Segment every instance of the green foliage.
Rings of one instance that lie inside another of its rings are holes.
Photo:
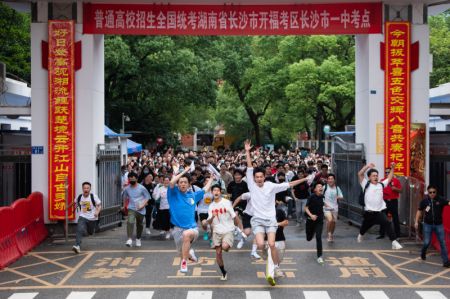
[[[450,82],[450,10],[445,13],[429,18],[430,38],[430,51],[433,56],[433,70],[430,75],[430,87],[435,87],[444,83]]]
[[[30,31],[30,17],[28,14],[20,13],[0,2],[0,60],[6,64],[7,73],[14,75],[19,78],[28,82],[31,82],[31,74]]]

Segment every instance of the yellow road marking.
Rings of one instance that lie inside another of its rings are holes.
[[[373,252],[374,255],[386,266],[393,272],[402,280],[408,285],[412,285],[413,283],[400,272],[386,261],[381,255],[376,252]]]
[[[51,260],[47,258],[41,256],[41,255],[35,253],[31,255],[47,262],[63,268],[69,270],[70,270],[73,268],[66,265],[60,263],[54,260]]]
[[[37,275],[32,276],[36,278],[43,277],[59,273],[66,272],[69,270],[58,270],[60,271],[49,272],[51,273],[46,273],[38,275]],[[0,285],[4,285],[10,283],[18,283],[22,281],[29,280],[29,278],[19,278],[21,279],[17,279],[5,282],[0,283]]]
[[[80,267],[86,263],[95,253],[93,252],[88,252],[85,257],[69,272],[57,285],[61,286],[62,285],[78,271]]]
[[[67,285],[61,286],[57,285],[53,286],[35,286],[13,287],[0,287],[0,290],[13,290],[44,289],[163,289],[167,288],[182,289],[190,289],[194,288],[211,289],[217,288],[230,289],[234,288],[239,289],[248,288],[246,289],[257,288],[267,288],[267,283],[262,284],[253,284],[249,285],[247,284],[237,285],[219,284],[215,285],[213,284],[209,285],[201,284],[196,285],[192,284],[171,284],[163,285],[159,284],[151,285],[147,284],[137,285]],[[334,288],[347,289],[353,288],[378,289],[382,288],[399,289],[450,289],[450,284],[444,285],[392,285],[372,284],[368,285],[360,284],[353,285],[347,284],[338,285],[326,284],[317,284],[319,285],[309,284],[304,285],[298,284],[288,284],[284,285],[280,284],[274,288],[299,289],[330,289]]]
[[[425,283],[441,276],[449,272],[450,272],[450,269],[446,269],[429,277],[423,280],[416,283],[417,285],[421,285]]]
[[[38,265],[45,264],[46,264],[46,261],[40,261],[42,262],[38,262],[31,264],[15,267],[10,267],[13,269],[19,269],[26,268]],[[76,255],[71,255],[69,256],[63,257],[52,260],[55,261],[60,261],[70,259],[78,256]],[[34,254],[29,253],[29,254],[34,255]]]
[[[418,274],[430,276],[434,274],[432,274],[420,271],[408,269],[406,268],[399,268],[399,270],[410,272]],[[439,277],[445,279],[450,280],[450,277],[443,276]]]
[[[54,285],[47,282],[38,278],[36,278],[32,276],[13,269],[6,268],[5,270],[13,273],[27,278],[35,281],[38,282],[47,286],[54,286]]]

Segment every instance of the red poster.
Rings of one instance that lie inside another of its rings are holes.
[[[49,191],[48,195],[49,205],[49,220],[56,220],[65,219],[65,183],[66,177],[68,182],[68,201],[69,205],[73,202],[74,194],[75,172],[75,110],[74,103],[75,99],[74,74],[74,21],[49,21],[48,25],[49,53],[48,62],[49,104],[48,117],[49,121],[48,142]],[[75,217],[74,209],[69,209],[69,219],[73,220]]]
[[[349,3],[315,4],[273,5],[177,5],[147,4],[99,4],[83,3],[83,33],[92,34],[160,35],[297,35],[320,34],[367,34],[382,33],[382,3]]]
[[[385,166],[388,167],[392,162],[396,163],[395,174],[403,176],[410,176],[410,70],[410,22],[387,22],[385,29],[385,133]]]

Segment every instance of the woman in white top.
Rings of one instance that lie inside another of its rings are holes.
[[[169,208],[170,208],[167,197],[167,191],[170,181],[169,177],[165,176],[163,180],[163,183],[158,185],[154,190],[153,194],[153,198],[160,203],[157,211],[156,218],[153,224],[154,229],[161,230],[161,235],[165,235],[165,239],[170,239],[170,230],[171,226],[170,219],[170,213]]]

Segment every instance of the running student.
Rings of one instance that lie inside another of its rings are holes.
[[[364,209],[363,220],[357,240],[357,242],[362,242],[363,235],[375,224],[378,224],[384,227],[386,232],[387,232],[392,243],[392,249],[398,250],[403,248],[396,239],[395,233],[391,227],[391,223],[387,219],[387,215],[382,211],[386,209],[385,201],[383,199],[383,190],[391,181],[394,175],[395,163],[392,163],[390,172],[387,178],[380,183],[378,179],[378,171],[374,168],[375,166],[372,162],[362,168],[358,173],[358,176],[360,184],[364,193]],[[367,170],[367,180],[364,175]]]
[[[324,208],[324,215],[327,221],[327,231],[328,235],[327,240],[329,242],[334,242],[334,233],[338,216],[338,201],[344,198],[341,190],[336,184],[335,174],[328,174],[327,182],[324,188],[323,192],[325,205]]]
[[[243,230],[244,228],[243,233],[248,237],[252,234],[251,219],[253,216],[252,206],[249,203],[250,199],[251,199],[249,191],[241,195],[237,198],[233,204],[233,206],[238,205],[241,200],[245,200],[247,202],[245,210],[243,212],[242,220]],[[261,257],[257,252],[257,250],[256,237],[253,241],[251,253],[251,257],[255,259],[261,259]],[[246,239],[246,238],[241,238],[241,239],[237,245],[237,249],[241,249]]]
[[[204,189],[194,192],[190,188],[190,177],[187,173],[190,168],[186,166],[183,171],[177,175],[173,176],[167,192],[167,196],[170,208],[170,218],[171,222],[174,227],[172,233],[177,249],[181,254],[182,258],[180,268],[180,272],[186,273],[188,271],[187,264],[187,260],[197,261],[194,250],[191,248],[191,244],[198,238],[198,231],[197,224],[195,220],[195,208],[197,204],[203,197],[205,193],[211,186],[213,180],[212,176],[208,181]]]
[[[81,252],[81,245],[83,234],[87,231],[91,236],[94,232],[98,220],[98,216],[101,210],[101,202],[97,195],[91,192],[91,184],[88,182],[83,182],[82,187],[83,193],[78,196],[74,201],[74,202],[80,210],[79,216],[77,224],[76,239],[76,244],[71,248],[77,254]]]
[[[257,245],[260,250],[264,250],[265,243],[264,238],[266,233],[267,235],[268,244],[270,248],[273,261],[275,265],[274,273],[276,278],[284,276],[283,272],[279,268],[279,260],[276,248],[275,247],[275,239],[276,231],[278,227],[276,218],[275,203],[275,194],[279,192],[284,191],[301,183],[308,180],[305,178],[287,183],[277,184],[270,182],[265,182],[265,170],[261,168],[253,168],[250,151],[252,147],[251,143],[248,139],[244,144],[245,146],[247,165],[247,182],[251,198],[250,204],[254,213],[254,214],[251,220],[251,225],[256,238]]]
[[[220,185],[214,185],[211,191],[213,198],[213,202],[209,205],[207,222],[211,225],[213,230],[212,239],[216,252],[216,261],[221,271],[222,275],[221,280],[227,280],[227,272],[225,269],[222,254],[223,251],[227,252],[233,245],[235,225],[242,229],[242,225],[229,200],[222,198],[221,189]]]
[[[322,255],[322,233],[323,227],[324,209],[324,205],[323,186],[320,180],[312,187],[313,194],[309,197],[305,206],[305,213],[307,214],[306,227],[306,237],[307,241],[311,241],[315,235],[316,240],[317,262],[323,266],[324,262]]]

